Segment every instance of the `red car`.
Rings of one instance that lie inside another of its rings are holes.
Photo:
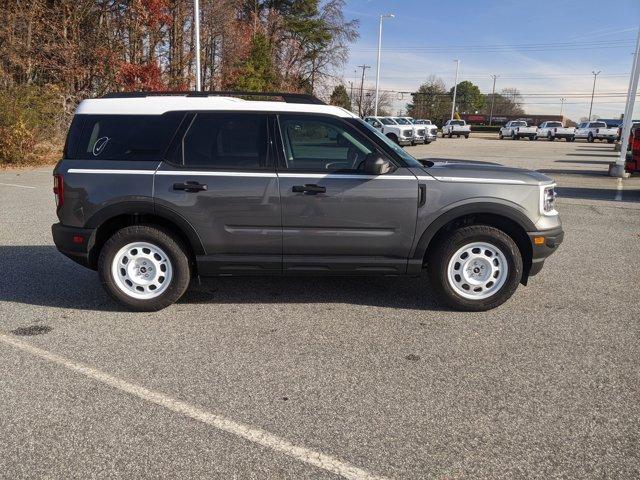
[[[631,153],[631,159],[627,155],[626,167],[626,171],[630,173],[634,173],[635,172],[640,173],[640,124],[634,124],[631,130],[629,142],[629,146]]]

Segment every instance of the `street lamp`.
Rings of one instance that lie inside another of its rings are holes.
[[[564,115],[563,114],[563,107],[564,103],[566,100],[566,98],[560,98],[561,103],[560,116]]]
[[[375,96],[374,111],[374,115],[377,116],[378,114],[379,90],[379,82],[380,70],[381,54],[382,32],[383,18],[395,18],[395,14],[383,14],[379,16],[379,26],[378,45],[377,58],[376,79]]]
[[[455,107],[457,91],[458,76],[459,66],[459,60],[455,58],[456,65],[456,69],[454,87],[453,100],[451,114],[451,121],[454,117]]]
[[[588,121],[591,121],[592,109],[594,98],[595,89],[596,81],[597,76],[601,73],[601,70],[597,71],[591,71],[594,76],[593,86],[591,98],[590,108],[589,112]]]
[[[195,33],[194,31],[195,41],[195,53],[196,87],[196,91],[201,91],[201,76],[200,53],[200,17],[199,0],[194,0],[194,25]]]

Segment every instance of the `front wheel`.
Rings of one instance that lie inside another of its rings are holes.
[[[455,309],[465,311],[484,311],[497,307],[510,298],[515,291],[522,277],[523,265],[521,254],[514,240],[504,232],[494,227],[483,225],[475,225],[457,229],[445,238],[441,238],[428,257],[428,272],[432,287],[439,301]]]
[[[587,139],[587,140],[589,143],[593,143],[595,139],[594,140],[594,136],[590,133],[589,132]]]
[[[155,311],[160,310],[176,302],[185,292],[189,284],[191,276],[189,261],[185,249],[173,235],[157,227],[144,225],[136,225],[122,228],[106,241],[100,253],[98,264],[98,272],[103,286],[112,297],[130,309],[137,311]]]

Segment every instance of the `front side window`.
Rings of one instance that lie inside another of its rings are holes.
[[[193,120],[182,141],[182,161],[185,166],[211,168],[234,169],[259,169],[268,167],[268,137],[267,116],[262,114],[206,113],[199,113]]]
[[[376,151],[375,145],[367,138],[338,120],[325,117],[282,115],[279,119],[287,168],[297,170],[324,172],[337,171],[358,171],[365,158]]]
[[[73,139],[75,154],[75,158],[84,159],[123,160],[158,160],[162,157],[184,116],[183,112],[170,112],[162,115],[78,115],[77,118],[83,120],[82,132],[77,139]],[[69,147],[69,154],[73,153]]]

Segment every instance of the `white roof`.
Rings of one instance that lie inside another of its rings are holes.
[[[341,117],[357,117],[354,114],[340,107],[315,104],[290,103],[274,101],[253,101],[232,97],[221,97],[217,96],[203,97],[192,97],[179,95],[173,96],[162,96],[107,98],[89,99],[81,102],[76,110],[76,114],[96,114],[159,115],[169,111],[192,110],[201,110],[214,111],[218,110],[284,112],[328,114]]]

